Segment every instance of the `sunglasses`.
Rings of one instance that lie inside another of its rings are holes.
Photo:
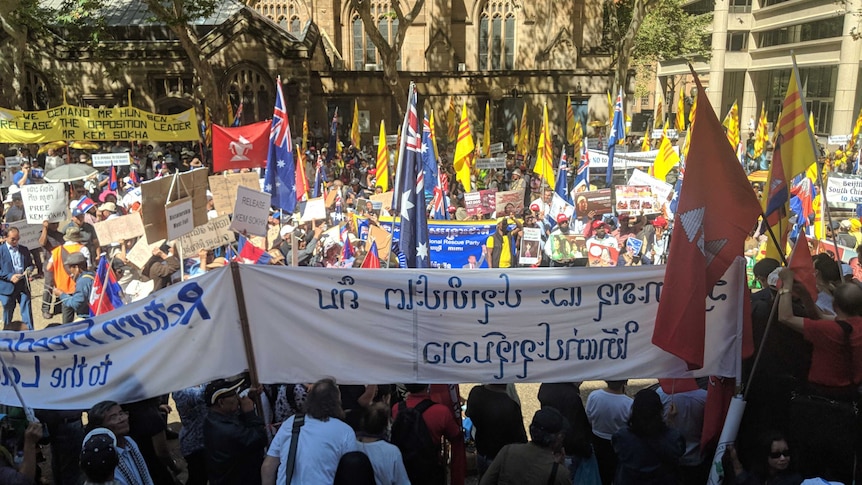
[[[769,457],[773,459],[777,459],[781,457],[782,456],[789,458],[790,456],[790,450],[782,450],[784,451],[772,452],[769,453]]]

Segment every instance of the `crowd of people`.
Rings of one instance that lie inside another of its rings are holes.
[[[50,446],[52,484],[174,485],[182,474],[188,484],[261,484],[290,483],[463,484],[467,475],[467,445],[475,454],[479,484],[705,484],[716,443],[701,443],[708,380],[666,380],[630,395],[626,381],[612,381],[582,400],[579,383],[542,383],[536,398],[541,405],[526,430],[519,397],[510,384],[476,385],[464,400],[456,385],[338,385],[333,378],[311,383],[258,386],[245,375],[175,391],[172,397],[183,426],[178,437],[184,465],[171,459],[166,418],[171,411],[167,395],[135,403],[99,402],[89,410],[37,411],[40,422],[19,428],[0,453],[0,483],[39,483],[39,444]],[[862,272],[857,259],[843,266],[824,253],[814,257],[818,293],[813,298],[793,282],[793,274],[762,254],[765,236],[752,233],[745,252],[752,262],[752,315],[755,343],[767,342],[757,368],[747,361],[743,384],[751,390],[738,441],[724,456],[725,483],[797,484],[814,476],[849,483],[860,436],[855,414],[830,413],[830,426],[818,407],[815,421],[801,411],[800,397],[824,398],[841,410],[856,403],[862,375]],[[21,247],[19,226],[26,220],[21,187],[43,182],[44,173],[67,163],[89,163],[89,154],[22,147],[16,154],[21,162],[6,191],[0,249],[0,293],[6,329],[35,329],[30,281],[44,277],[44,290],[36,311],[52,326],[89,316],[94,273],[102,254],[117,276],[126,302],[225,265],[232,257],[233,247],[214,248],[181,257],[173,240],[154,248],[150,259],[140,267],[127,258],[135,240],[99,241],[93,225],[141,210],[140,182],[210,166],[194,147],[116,144],[101,151],[129,152],[131,165],[117,167],[117,187],[113,188],[109,169],[70,184],[69,222],[43,222],[37,247]],[[587,248],[595,245],[617,251],[603,256],[602,265],[628,266],[665,263],[673,218],[667,203],[652,214],[577,212],[571,216],[552,213],[554,191],[531,173],[530,161],[510,155],[504,168],[475,172],[472,190],[523,191],[523,209],[484,215],[496,219],[494,232],[463,267],[587,266]],[[350,148],[331,156],[313,146],[300,156],[311,185],[338,195],[328,199],[327,221],[302,223],[273,209],[268,224],[279,227],[278,237],[264,242],[269,264],[332,267],[360,266],[367,248],[359,236],[353,213],[377,225],[389,213],[368,203],[369,196],[382,192],[372,157]],[[448,218],[465,221],[482,219],[466,211],[465,190],[446,161],[440,167]],[[862,223],[853,217],[828,228],[846,246],[862,251]],[[539,262],[521,264],[524,229],[540,229],[538,247],[523,248]],[[350,238],[327,235],[327,224],[348,226]],[[777,324],[769,325],[771,309],[777,300]],[[208,193],[208,217],[218,216]],[[601,189],[602,182],[592,182],[582,190]],[[571,164],[569,180],[573,180],[578,164]],[[635,251],[627,239],[643,241]],[[388,265],[400,264],[394,250]],[[12,320],[18,306],[22,321]]]

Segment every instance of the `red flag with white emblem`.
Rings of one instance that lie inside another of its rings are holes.
[[[691,145],[686,162],[686,170],[675,219],[663,288],[652,339],[654,344],[686,361],[689,369],[703,368],[705,339],[706,299],[736,257],[742,256],[744,242],[761,213],[761,208],[732,147],[727,142],[721,125],[696,75],[697,89],[697,121],[692,128]]]
[[[265,167],[268,155],[270,128],[271,123],[266,121],[237,127],[224,127],[213,124],[213,172],[245,168]]]

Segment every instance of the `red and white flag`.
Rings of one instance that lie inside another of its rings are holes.
[[[224,127],[213,124],[213,172],[245,168],[265,167],[268,154],[270,126],[270,121],[263,121],[257,123],[235,127]]]
[[[655,345],[684,360],[690,369],[702,368],[704,360],[706,309],[706,300],[713,288],[736,258],[743,255],[743,244],[761,212],[761,208],[732,147],[728,144],[721,125],[698,79],[694,77],[698,88],[696,122],[691,131],[691,148],[686,159],[686,171],[677,209],[664,281],[652,341]]]

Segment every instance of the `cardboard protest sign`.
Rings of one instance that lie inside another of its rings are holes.
[[[524,206],[524,198],[523,191],[520,190],[516,191],[511,191],[495,192],[495,209],[498,216],[509,215],[516,215],[520,216],[523,212]],[[506,212],[506,206],[512,204],[513,213]]]
[[[365,247],[366,252],[369,251],[373,242],[377,243],[378,256],[382,262],[388,261],[390,253],[392,239],[392,235],[386,230],[381,227],[372,224],[369,228],[369,232]]]
[[[222,215],[209,221],[205,224],[194,228],[191,232],[179,238],[183,253],[187,257],[192,257],[197,254],[200,250],[210,250],[228,244],[235,242],[235,233],[229,229],[230,223],[230,217],[226,215]]]
[[[141,186],[142,198],[143,198],[141,210],[145,231],[148,240],[167,239],[167,224],[165,216],[165,207],[170,202],[190,197],[192,202],[193,228],[204,224],[208,221],[206,205],[207,173],[205,167],[181,173],[144,182]]]
[[[300,218],[300,222],[309,222],[315,220],[326,220],[326,209],[325,202],[323,197],[319,197],[317,198],[313,198],[299,204]]]
[[[492,214],[496,209],[496,190],[481,190],[477,192],[464,193],[465,208],[468,216],[478,216]]]
[[[633,255],[637,255],[640,254],[644,244],[644,241],[632,236],[626,239],[626,245],[627,251]]]
[[[609,267],[616,266],[619,255],[619,251],[615,248],[593,243],[589,245],[588,252],[589,266],[594,267]]]
[[[261,236],[265,238],[268,220],[271,198],[270,194],[241,186],[237,188],[237,193],[233,216],[230,228],[240,234]]]
[[[161,246],[165,241],[165,239],[159,239],[152,243],[149,243],[145,235],[140,237],[131,250],[127,252],[127,260],[132,264],[139,269],[142,269],[148,260],[152,257],[152,253],[155,248]]]
[[[21,189],[21,194],[27,221],[29,224],[40,224],[46,220],[50,222],[61,222],[67,219],[68,199],[64,183],[47,183],[43,184],[30,184],[24,185]]]
[[[522,265],[532,265],[538,263],[541,259],[540,249],[541,235],[541,229],[537,228],[524,228],[521,240],[521,245],[519,253],[519,263]]]
[[[13,227],[19,229],[19,245],[20,245],[32,250],[40,247],[39,240],[43,226],[40,224],[27,224],[24,220],[2,225],[4,233],[8,233],[8,229]]]
[[[631,186],[643,185],[647,185],[651,188],[652,194],[657,205],[655,208],[659,209],[661,205],[671,200],[673,193],[673,186],[650,175],[638,169],[634,169],[627,184]]]
[[[214,206],[219,216],[233,213],[236,197],[237,187],[242,186],[254,189],[259,189],[259,175],[253,172],[231,174],[210,176],[208,179],[209,187],[213,197]]]
[[[388,209],[391,208],[392,203],[393,191],[389,191],[379,194],[374,194],[369,197],[373,204],[375,204],[374,209],[381,210],[381,214],[388,214]],[[377,204],[379,203],[380,207],[378,209]]]
[[[102,245],[106,245],[112,242],[117,242],[121,240],[129,240],[140,236],[144,234],[144,228],[140,213],[135,212],[124,216],[117,217],[93,224],[98,239]]]
[[[191,198],[185,198],[180,200],[172,202],[165,206],[165,210],[167,225],[167,238],[170,240],[175,240],[188,233],[194,229],[193,210]]]
[[[575,212],[578,218],[588,215],[591,211],[598,215],[612,213],[613,211],[611,196],[611,189],[607,188],[594,191],[589,191],[576,193],[575,202]]]
[[[280,227],[277,225],[269,225],[267,229],[267,233],[266,237],[267,243],[266,248],[273,248],[274,243],[280,236]],[[288,239],[291,236],[287,236]]]
[[[631,215],[637,215],[658,212],[652,194],[651,188],[646,185],[615,186],[616,208],[618,212],[625,212]]]

